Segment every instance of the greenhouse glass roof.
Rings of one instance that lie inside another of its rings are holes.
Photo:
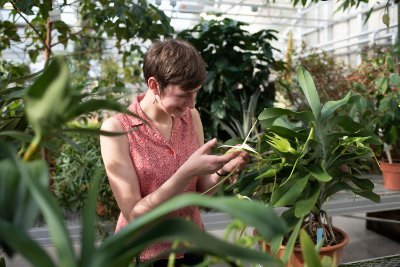
[[[291,0],[278,0],[274,1],[262,0],[150,0],[149,2],[165,12],[171,19],[172,26],[178,31],[190,28],[202,20],[229,18],[250,24],[245,28],[250,32],[255,32],[262,29],[273,29],[278,31],[278,42],[274,45],[284,50],[287,45],[288,36],[291,31],[293,35],[294,46],[300,47],[302,43],[306,43],[310,46],[344,55],[350,55],[354,52],[360,51],[360,47],[368,45],[383,44],[394,44],[397,37],[397,26],[398,20],[397,7],[390,1],[367,1],[370,3],[362,3],[357,7],[349,8],[344,11],[339,10],[339,6],[344,1],[320,1],[316,3],[310,3],[303,7],[300,3],[295,8]],[[387,11],[390,19],[388,28],[382,21],[382,17]],[[372,7],[374,12],[369,13]],[[391,5],[386,6],[387,2]]]

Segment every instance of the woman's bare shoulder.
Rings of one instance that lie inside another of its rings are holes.
[[[123,130],[123,128],[119,121],[114,117],[110,117],[103,121],[103,122],[101,126],[101,130],[103,131],[116,132],[122,132]]]

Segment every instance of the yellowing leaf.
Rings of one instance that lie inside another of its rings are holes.
[[[222,145],[217,148],[230,148],[226,153],[226,154],[233,153],[239,151],[245,151],[259,155],[261,155],[258,152],[248,145],[246,144],[240,144],[242,145],[237,145],[233,146],[229,145]]]

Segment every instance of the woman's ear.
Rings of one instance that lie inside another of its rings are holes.
[[[159,86],[157,81],[154,77],[150,77],[147,82],[148,87],[151,91],[152,89],[153,94],[156,95],[160,96],[160,91]]]

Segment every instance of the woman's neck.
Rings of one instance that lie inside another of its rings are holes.
[[[145,115],[154,123],[157,124],[166,124],[166,123],[170,124],[172,120],[171,115],[165,112],[161,105],[160,100],[158,100],[158,103],[154,103],[155,97],[155,96],[151,90],[148,90],[145,95],[144,97],[140,102],[140,106]]]

